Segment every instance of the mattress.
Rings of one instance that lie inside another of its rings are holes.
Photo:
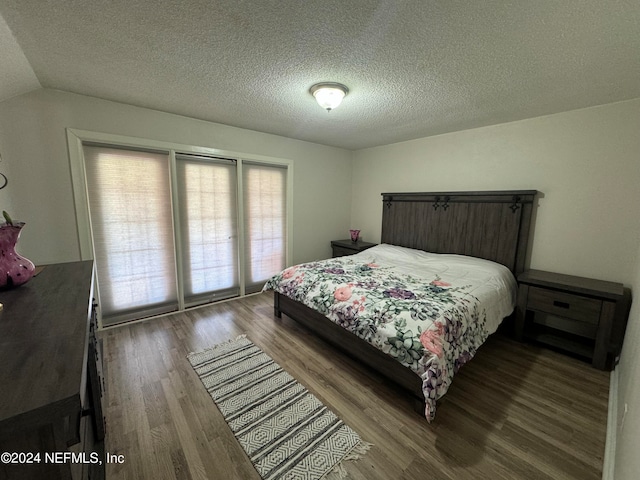
[[[407,248],[381,244],[354,255],[291,266],[268,280],[263,290],[274,290],[319,312],[354,335],[389,355],[422,378],[422,390],[425,397],[425,416],[430,422],[435,417],[436,401],[446,393],[456,372],[474,356],[478,349],[514,309],[517,289],[516,279],[505,266],[487,260],[460,255],[435,254]]]

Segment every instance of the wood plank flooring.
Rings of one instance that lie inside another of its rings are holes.
[[[492,336],[473,360],[458,373],[451,388],[438,407],[435,421],[431,424],[416,414],[393,385],[313,336],[286,316],[279,320],[273,316],[272,295],[265,293],[102,332],[107,384],[106,400],[107,452],[126,456],[123,464],[107,464],[107,479],[225,479],[260,479],[185,357],[189,354],[244,333],[336,413],[364,439],[374,445],[366,456],[345,465],[351,480],[438,479],[581,479],[601,479],[606,427],[609,374],[594,369],[584,362],[535,346],[520,344],[499,334]]]

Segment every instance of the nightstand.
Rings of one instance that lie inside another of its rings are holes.
[[[536,270],[529,270],[518,275],[519,286],[516,311],[515,332],[517,340],[530,339],[589,359],[594,367],[603,370],[613,370],[615,360],[621,350],[630,307],[631,295],[630,290],[617,283]]]
[[[377,245],[378,244],[366,242],[360,240],[356,242],[351,241],[352,240],[348,239],[344,240],[337,240],[331,241],[332,251],[332,258],[355,254]]]

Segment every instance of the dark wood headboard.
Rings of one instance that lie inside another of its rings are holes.
[[[535,195],[537,190],[516,191],[408,193],[383,193],[382,242],[437,253],[449,253],[467,255],[491,260],[506,266],[516,275],[524,269]]]

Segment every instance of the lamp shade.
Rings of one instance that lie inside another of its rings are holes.
[[[339,106],[345,96],[348,92],[348,88],[344,85],[332,82],[325,82],[323,83],[319,83],[312,86],[309,91],[314,97],[319,105],[329,111]]]

